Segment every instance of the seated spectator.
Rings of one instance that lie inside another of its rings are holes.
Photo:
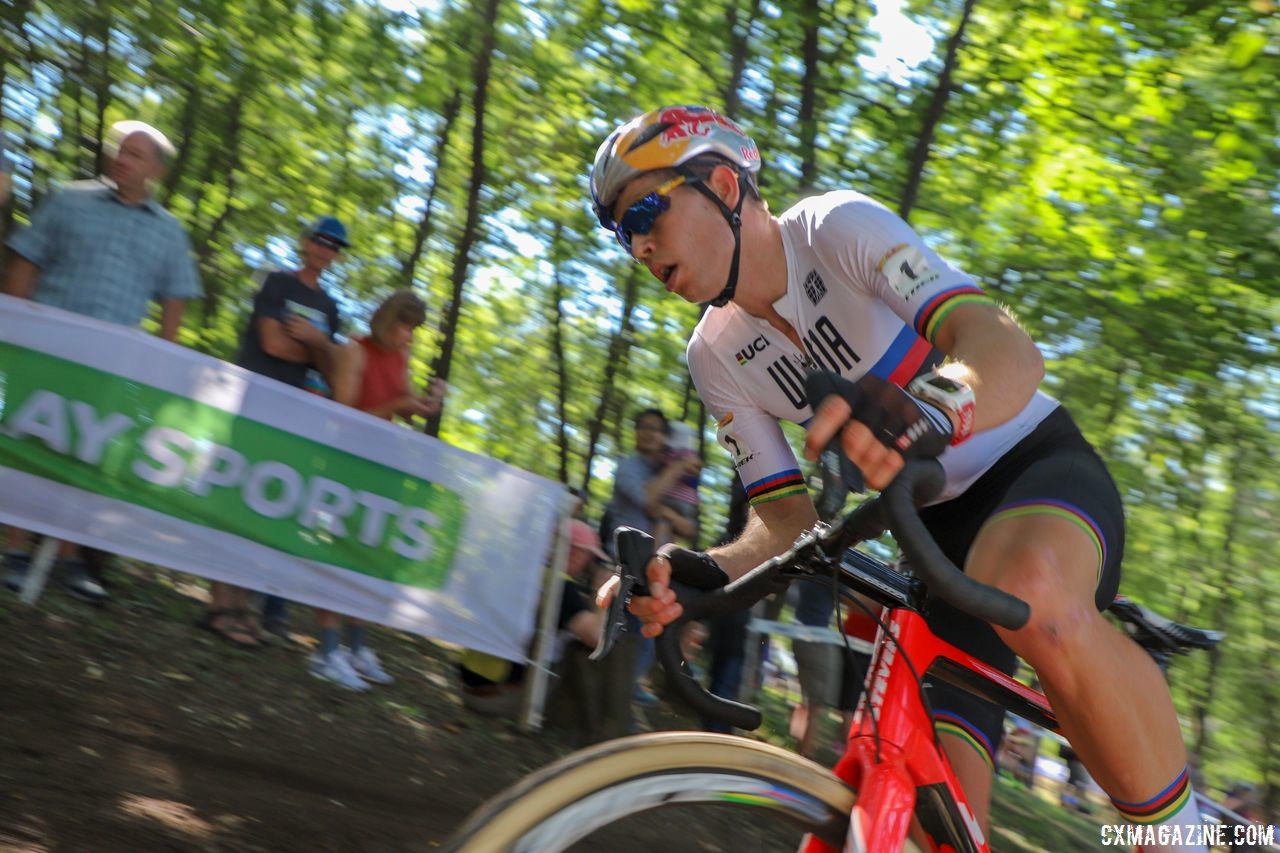
[[[421,299],[411,291],[403,290],[390,295],[375,311],[370,320],[370,335],[352,340],[339,351],[333,376],[333,400],[383,419],[425,417],[440,413],[445,392],[443,380],[431,379],[426,395],[415,394],[410,390],[409,355],[416,331],[426,319],[426,309]],[[361,621],[318,608],[316,614],[320,643],[318,651],[310,657],[309,666],[314,675],[355,691],[368,691],[370,683],[389,684],[395,680],[382,667],[377,655],[367,644],[367,631]],[[339,643],[339,624],[346,622],[347,648]]]
[[[576,707],[582,729],[593,737],[601,730],[600,702],[606,697],[586,695],[589,691],[598,691],[598,684],[592,685],[589,672],[580,674],[585,657],[596,647],[602,626],[603,615],[591,604],[595,592],[586,585],[595,563],[608,559],[600,547],[600,539],[587,523],[576,519],[570,522],[570,549],[557,619],[557,627],[569,636],[562,657],[568,666],[562,668],[565,685],[562,689]],[[472,650],[463,653],[459,666],[463,703],[470,710],[489,716],[510,716],[518,712],[526,666]],[[606,670],[607,666],[599,665],[598,671]]]

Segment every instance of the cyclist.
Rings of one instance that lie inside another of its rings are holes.
[[[703,553],[665,545],[646,567],[651,596],[632,600],[646,636],[655,636],[682,612],[668,583],[673,572],[700,586],[724,583],[784,549],[818,519],[778,420],[806,424],[805,454],[812,460],[835,439],[871,488],[884,488],[903,465],[903,454],[938,455],[948,477],[944,493],[921,516],[947,555],[970,575],[1028,601],[1032,620],[1018,632],[995,628],[938,603],[930,607],[929,623],[937,635],[1011,674],[1017,654],[1035,667],[1067,738],[1127,819],[1143,824],[1198,824],[1179,727],[1167,687],[1151,659],[1100,616],[1118,588],[1124,511],[1107,469],[1060,405],[1037,388],[1044,372],[1041,355],[1024,330],[965,274],[938,255],[896,214],[859,192],[838,190],[806,199],[779,216],[772,215],[757,188],[759,149],[737,124],[707,108],[674,106],[648,112],[615,129],[597,150],[590,181],[595,213],[633,258],[647,266],[672,294],[709,307],[687,343],[688,368],[749,495],[752,515],[741,538]],[[1002,710],[940,682],[930,692],[937,728],[953,767],[985,828]],[[814,368],[835,372],[846,380],[844,393],[812,403],[803,396],[804,375]],[[616,581],[602,589],[601,600],[611,597]]]

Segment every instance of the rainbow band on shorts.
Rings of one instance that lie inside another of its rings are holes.
[[[994,751],[988,738],[979,730],[961,717],[951,712],[933,709],[933,718],[936,731],[940,734],[948,734],[959,738],[975,749],[983,758],[988,767],[994,771]]]
[[[1006,505],[1000,508],[986,523],[990,524],[1000,520],[1037,515],[1049,515],[1070,521],[1086,533],[1094,545],[1097,555],[1097,564],[1095,578],[1095,587],[1101,580],[1102,571],[1106,564],[1106,544],[1100,528],[1087,513],[1075,506],[1066,502],[1050,500],[1029,500]]]
[[[985,304],[994,305],[996,302],[975,285],[966,283],[945,290],[935,295],[923,304],[915,316],[913,323],[916,332],[932,344],[933,339],[946,317],[956,308],[965,304]]]
[[[1176,814],[1187,804],[1192,793],[1192,787],[1185,767],[1178,777],[1165,789],[1150,800],[1142,803],[1134,803],[1112,800],[1113,804],[1123,817],[1134,824],[1148,825],[1159,824]]]
[[[750,504],[755,505],[798,494],[804,494],[807,488],[801,472],[797,469],[791,469],[767,477],[745,486],[745,490]]]

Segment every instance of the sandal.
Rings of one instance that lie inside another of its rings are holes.
[[[243,648],[258,648],[262,645],[253,634],[241,626],[237,618],[241,611],[230,609],[210,609],[204,611],[200,618],[195,621],[196,626],[209,631],[229,642]]]
[[[258,645],[268,646],[276,644],[278,638],[262,626],[255,613],[249,610],[241,609],[227,612],[230,616],[234,616],[241,631],[255,639]]]

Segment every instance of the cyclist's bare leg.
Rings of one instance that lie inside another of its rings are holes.
[[[1154,662],[1098,612],[1094,603],[1098,556],[1094,542],[1073,522],[1047,514],[1005,518],[983,528],[971,549],[965,572],[1021,597],[1031,605],[1031,623],[1018,631],[996,630],[1004,641],[1035,668],[1064,733],[1094,778],[1113,799],[1138,803],[1154,797],[1183,771],[1188,760],[1168,688]]]
[[[993,778],[992,770],[987,758],[979,753],[974,745],[957,736],[944,732],[939,732],[939,740],[956,775],[973,814],[984,834],[989,837],[989,826],[988,821]]]

